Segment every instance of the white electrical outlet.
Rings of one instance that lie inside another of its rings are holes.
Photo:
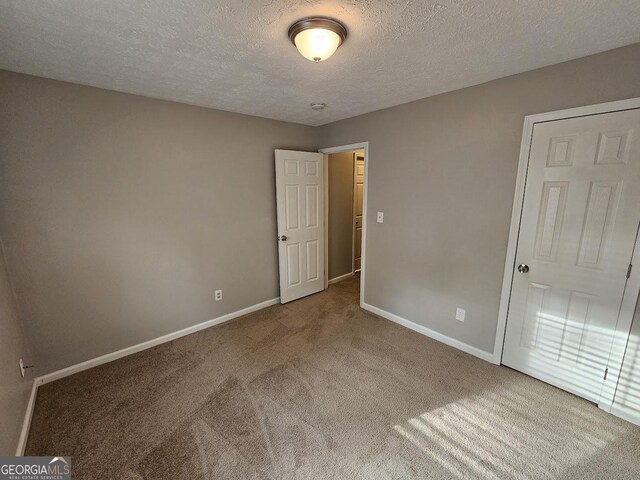
[[[383,223],[384,219],[384,213],[382,212],[377,212],[377,223]]]
[[[222,300],[223,296],[222,290],[216,290],[215,293],[215,301],[219,301]]]
[[[465,310],[461,308],[457,308],[455,317],[456,319],[457,320],[463,322],[465,321],[466,312]]]

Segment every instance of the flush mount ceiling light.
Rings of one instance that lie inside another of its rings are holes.
[[[343,43],[347,36],[347,31],[345,26],[336,20],[322,17],[310,17],[295,22],[289,29],[288,34],[291,41],[297,48],[301,55],[308,59],[317,63],[325,60],[333,55],[339,46]]]
[[[326,103],[311,103],[310,105],[311,109],[316,110],[321,110],[325,108],[326,107]]]

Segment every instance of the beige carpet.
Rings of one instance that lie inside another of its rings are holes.
[[[291,478],[324,479],[451,478],[580,478],[640,478],[640,429],[597,409],[594,405],[507,368],[494,366],[359,309],[357,305],[357,280],[349,280],[330,287],[326,292],[283,306],[274,307],[40,387],[26,454],[73,455],[73,479],[200,479]]]

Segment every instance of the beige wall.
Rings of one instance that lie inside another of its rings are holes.
[[[342,152],[329,155],[328,166],[328,188],[329,192],[328,237],[329,242],[328,249],[329,256],[328,269],[328,278],[331,279],[352,272],[353,205],[353,152]]]
[[[32,380],[29,372],[24,378],[20,375],[18,363],[22,357],[28,365],[30,358],[22,328],[17,317],[12,289],[6,271],[2,247],[0,242],[0,384],[0,456],[15,455],[18,440],[28,401]]]
[[[503,272],[524,115],[640,96],[640,43],[631,46],[521,74],[338,122],[321,127],[323,148],[365,141],[369,142],[367,245],[366,249],[366,302],[487,352],[493,351]],[[467,309],[465,324],[454,320],[456,306]],[[375,222],[376,210],[385,212],[383,225]]]
[[[274,163],[274,148],[313,150],[318,148],[318,130],[309,127],[212,110],[0,71],[0,235],[5,243],[8,269],[16,290],[18,309],[34,351],[38,375],[121,349],[258,303],[278,296]],[[213,300],[214,289],[224,290],[224,299],[218,303]]]
[[[528,114],[640,96],[640,43],[628,47],[464,89],[316,128],[255,118],[0,71],[0,233],[5,243],[7,267],[17,295],[17,309],[36,357],[38,375],[108,353],[278,296],[273,148],[307,149],[369,141],[369,206],[365,301],[480,349],[492,351],[523,119]],[[454,316],[456,306],[467,309],[466,323],[456,322]],[[224,289],[224,301],[213,302],[213,290]],[[385,223],[375,223],[375,211],[385,211]]]

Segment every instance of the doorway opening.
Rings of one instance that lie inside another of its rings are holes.
[[[360,305],[363,301],[364,283],[364,249],[366,222],[366,173],[368,165],[367,153],[368,145],[365,143],[319,150],[325,155],[325,265],[327,286],[343,281],[360,282]]]
[[[313,152],[275,149],[275,162],[278,260],[279,266],[280,302],[284,304],[327,289],[330,283],[351,279],[354,293],[359,293],[359,305],[363,308],[365,287],[365,263],[367,220],[367,194],[368,142],[328,148]],[[338,181],[329,181],[329,166],[331,162],[331,176]],[[330,232],[334,246],[329,248]],[[339,174],[345,165],[344,175]],[[329,205],[332,201],[331,216]],[[334,226],[330,227],[330,217]],[[330,251],[332,256],[329,267]]]

